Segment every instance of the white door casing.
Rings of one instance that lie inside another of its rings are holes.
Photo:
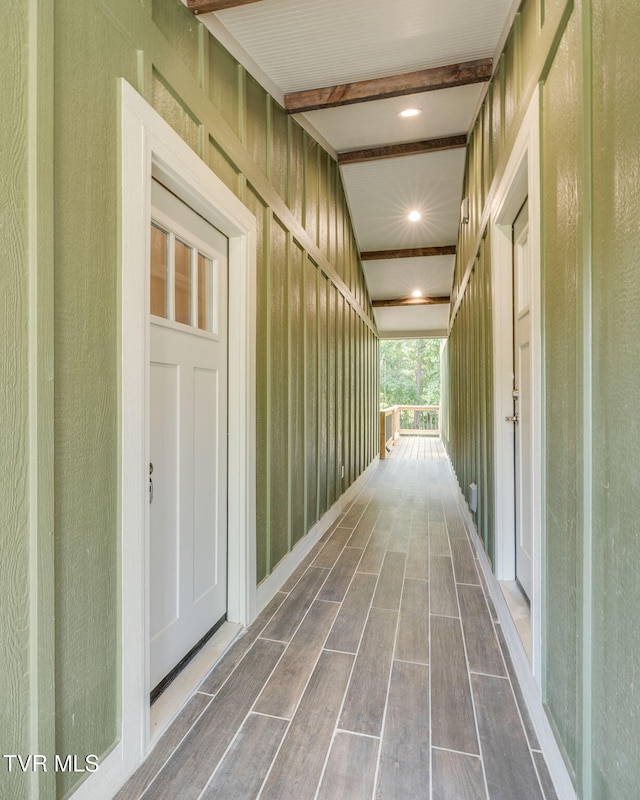
[[[109,800],[149,751],[148,592],[148,453],[145,446],[148,436],[148,382],[149,344],[147,312],[149,305],[148,282],[150,202],[152,174],[229,238],[229,406],[234,409],[228,428],[228,518],[229,540],[228,567],[228,619],[248,625],[256,615],[255,506],[255,428],[256,218],[143,98],[122,78],[119,83],[120,137],[120,204],[119,225],[120,249],[119,292],[119,396],[120,620],[120,735],[113,748],[73,794],[73,800]]]
[[[150,470],[150,531],[149,542],[150,686],[155,687],[226,613],[227,592],[227,239],[154,179],[152,186],[152,230],[159,244],[158,276],[152,275],[159,282],[158,307],[152,304],[150,318]],[[176,265],[176,252],[184,257]]]
[[[528,213],[528,203],[524,204],[513,224],[513,330],[514,352],[514,380],[513,384],[514,414],[518,422],[514,424],[515,452],[515,576],[529,599],[533,596],[533,568],[532,559],[533,547],[532,458],[532,425],[531,402],[532,389],[531,294],[531,258]]]
[[[542,377],[540,213],[540,93],[536,88],[495,194],[491,220],[491,241],[494,381],[494,465],[495,532],[496,536],[494,571],[499,581],[513,581],[516,576],[514,445],[513,424],[504,420],[514,414],[513,390],[514,372],[513,337],[504,334],[513,327],[513,224],[527,197],[529,222],[528,251],[530,266],[530,376],[531,510],[530,514],[531,534],[531,661],[529,668],[539,691],[541,690],[542,664],[541,588],[543,481],[542,446]],[[522,647],[519,641],[514,641],[514,647]],[[522,657],[527,660],[523,648]]]

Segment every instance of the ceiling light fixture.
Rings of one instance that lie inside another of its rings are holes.
[[[422,113],[422,109],[413,108],[405,109],[398,114],[399,117],[406,118],[414,117],[419,115]]]
[[[421,215],[419,211],[416,210],[412,211],[408,214],[408,219],[413,222],[417,222],[421,219]]]
[[[422,297],[422,293],[420,290],[416,289],[417,290],[412,291],[412,297],[417,298],[418,298]]]

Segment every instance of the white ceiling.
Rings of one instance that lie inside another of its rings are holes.
[[[468,132],[473,121],[473,113],[478,104],[483,88],[482,83],[426,93],[384,99],[371,102],[307,112],[303,115],[339,152],[391,144],[417,141],[454,135]],[[410,118],[399,118],[398,114],[405,108],[417,108],[423,112],[418,116]]]
[[[458,221],[465,156],[465,152],[462,148],[440,152],[387,159],[379,161],[345,165],[341,167],[356,234],[361,251],[457,244]],[[408,215],[411,210],[418,210],[422,216],[418,222],[409,222]]]
[[[384,299],[409,296],[414,290],[420,290],[424,296],[444,296],[449,293],[451,286],[451,274],[456,256],[438,256],[427,258],[411,258],[387,260],[374,260],[365,262],[368,285],[372,299]]]
[[[245,66],[279,101],[287,93],[394,75],[495,56],[502,45],[520,0],[365,0],[262,0],[199,17]],[[361,251],[453,245],[457,240],[465,151],[461,148],[343,165],[341,169],[358,245]],[[465,134],[470,130],[486,84],[477,84],[320,110],[297,115],[305,128],[317,131],[319,140],[336,153]],[[362,262],[372,300],[407,297],[417,287],[427,296],[448,296],[452,287],[454,256],[440,256],[425,258],[399,258]],[[449,304],[375,308],[374,313],[381,338],[445,335],[448,325]],[[410,107],[420,108],[423,113],[414,119],[399,119],[398,111]],[[423,213],[419,223],[409,223],[407,213],[415,209]]]
[[[372,78],[381,77],[464,61],[492,57],[512,0],[355,0],[263,0],[257,3],[223,10],[216,13],[225,26],[266,73],[285,93]]]
[[[443,336],[447,333],[449,305],[437,305],[434,306],[375,308],[376,322],[381,333],[381,338],[417,338],[439,336]]]

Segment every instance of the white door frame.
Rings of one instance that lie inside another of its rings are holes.
[[[494,366],[494,398],[495,506],[496,521],[495,572],[497,580],[515,580],[514,479],[514,448],[513,425],[504,420],[513,414],[513,337],[504,335],[512,326],[512,224],[525,199],[529,197],[529,219],[531,243],[532,302],[532,419],[533,441],[532,464],[533,538],[532,568],[533,572],[533,594],[531,598],[532,672],[539,689],[541,685],[541,620],[542,474],[542,382],[540,152],[540,133],[539,92],[536,88],[495,196],[491,224]]]
[[[255,467],[255,425],[256,218],[156,112],[123,78],[120,82],[120,242],[121,246],[119,343],[120,371],[119,380],[120,592],[120,741],[74,794],[74,800],[109,800],[149,751],[149,673],[148,542],[149,520],[148,488],[149,438],[149,263],[152,174],[229,238],[229,381],[228,466],[228,620],[248,625],[256,614]]]

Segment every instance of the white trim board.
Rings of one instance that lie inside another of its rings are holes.
[[[228,528],[229,534],[228,619],[247,626],[256,615],[255,468],[255,439],[256,221],[254,216],[190,148],[125,80],[120,80],[120,228],[121,246],[119,342],[120,370],[119,378],[120,552],[120,675],[121,735],[118,743],[73,795],[74,800],[109,800],[150,751],[148,636],[148,496],[149,384],[148,281],[151,178],[152,174],[229,238],[229,407],[234,409],[228,425]]]
[[[533,440],[532,455],[533,531],[534,549],[532,554],[533,588],[531,600],[532,672],[537,685],[541,690],[542,656],[542,629],[541,624],[542,576],[542,390],[541,263],[540,153],[539,92],[536,88],[495,196],[491,218],[491,244],[494,365],[493,384],[494,388],[495,520],[496,541],[495,558],[495,575],[498,580],[515,580],[514,485],[513,463],[514,459],[513,427],[504,418],[513,414],[513,346],[511,337],[503,334],[512,327],[512,253],[511,226],[525,198],[529,197],[529,225],[531,246],[532,370],[532,422]]]

